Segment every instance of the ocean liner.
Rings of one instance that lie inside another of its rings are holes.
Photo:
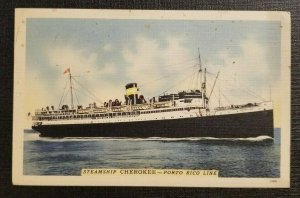
[[[99,105],[92,103],[87,107],[82,107],[82,105],[74,106],[73,101],[73,91],[72,83],[73,77],[69,68],[64,73],[68,74],[71,99],[71,105],[60,105],[57,109],[52,106],[36,110],[32,118],[32,129],[38,131],[42,137],[108,137],[135,138],[158,137],[177,138],[194,137],[235,138],[243,138],[263,136],[269,136],[273,138],[273,109],[271,101],[254,102],[241,105],[230,105],[211,108],[210,103],[212,93],[219,74],[217,74],[213,85],[209,93],[207,93],[206,77],[207,73],[206,68],[202,68],[201,58],[199,52],[199,67],[197,70],[197,75],[200,79],[200,88],[196,89],[181,91],[174,93],[165,94],[146,100],[144,96],[139,94],[139,89],[137,83],[128,83],[125,87],[125,100],[123,104],[117,99],[106,102]]]

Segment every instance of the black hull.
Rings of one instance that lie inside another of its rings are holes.
[[[40,132],[40,136],[47,137],[128,137],[136,138],[155,137],[181,138],[186,137],[205,137],[228,138],[242,138],[262,136],[269,136],[273,138],[273,110],[266,110],[264,111],[224,115],[191,118],[164,120],[143,121],[135,122],[113,123],[85,124],[57,125],[46,125],[34,126],[33,129]]]

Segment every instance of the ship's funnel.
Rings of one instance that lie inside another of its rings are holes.
[[[124,87],[126,88],[126,92],[125,96],[126,104],[129,104],[129,101],[131,101],[131,104],[137,104],[138,94],[138,92],[137,83],[129,83]]]

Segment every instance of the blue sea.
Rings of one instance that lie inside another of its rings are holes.
[[[80,175],[81,168],[146,168],[169,169],[218,169],[220,177],[248,177],[275,178],[280,176],[280,129],[277,128],[273,130],[275,135],[274,141],[270,141],[270,137],[261,136],[256,138],[221,139],[213,138],[145,138],[141,139],[107,138],[65,138],[61,139],[45,138],[39,137],[39,133],[29,130],[25,130],[24,135],[24,175]]]

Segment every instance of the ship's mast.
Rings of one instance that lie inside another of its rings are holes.
[[[200,83],[202,83],[202,64],[200,52],[199,47],[198,50],[198,55],[199,53],[198,57],[199,65],[199,70],[198,71],[200,75]]]
[[[206,108],[206,98],[205,100],[206,96],[206,68],[204,68],[204,74],[202,74],[202,64],[200,52],[199,48],[198,49],[199,57],[198,55],[199,66],[199,72],[200,76],[201,90],[203,103],[203,107]],[[202,75],[204,75],[204,81],[202,81]]]
[[[72,77],[70,69],[69,70],[69,74],[70,86],[71,100],[71,109],[74,109],[73,98],[73,92],[72,81]]]
[[[204,80],[202,84],[202,95],[203,103],[203,107],[206,108],[206,67],[204,70]]]

